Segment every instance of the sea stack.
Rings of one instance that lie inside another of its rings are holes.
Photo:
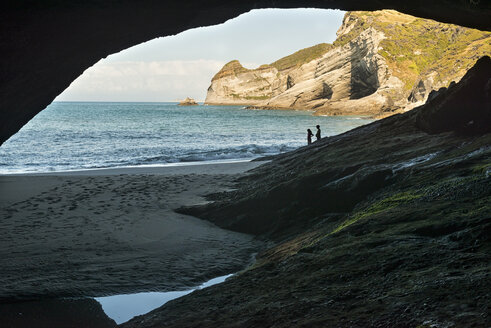
[[[194,106],[199,104],[193,99],[188,97],[187,96],[184,100],[180,101],[179,106]]]

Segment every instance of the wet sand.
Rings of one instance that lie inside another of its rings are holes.
[[[198,285],[207,279],[237,271],[245,266],[262,244],[251,236],[221,229],[208,222],[173,212],[177,208],[206,202],[204,195],[232,188],[234,179],[247,170],[258,166],[261,162],[241,162],[237,163],[192,165],[186,166],[110,169],[44,174],[0,175],[0,268],[0,302],[4,303],[16,300],[71,296],[99,296],[147,291],[162,291],[179,290]]]

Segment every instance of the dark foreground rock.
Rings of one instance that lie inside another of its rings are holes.
[[[438,133],[448,131],[456,131],[462,133],[479,134],[491,132],[491,58],[487,56],[480,59],[473,68],[468,71],[466,75],[462,78],[461,83],[456,84],[452,83],[448,89],[444,88],[438,92],[435,93],[418,113],[417,122],[418,126],[429,133]]]
[[[11,328],[78,328],[113,328],[117,326],[115,321],[106,316],[100,304],[94,299],[85,298],[83,299],[50,299],[41,301],[23,302],[7,304],[0,304],[0,310],[1,326]]]
[[[202,207],[188,208],[181,211],[208,219],[223,227],[239,231],[253,233],[276,242],[274,246],[260,254],[255,265],[223,283],[176,300],[144,316],[135,318],[123,327],[490,327],[489,307],[491,303],[490,262],[491,242],[491,133],[485,129],[477,129],[471,133],[461,133],[459,124],[454,124],[459,115],[443,115],[441,111],[452,110],[443,96],[437,98],[428,106],[372,123],[341,135],[327,138],[296,151],[271,158],[271,162],[254,170],[252,174],[238,181],[238,189],[233,192],[212,195],[213,203]],[[470,84],[482,92],[486,91],[471,74],[448,92],[458,101],[458,90],[466,90]],[[438,115],[445,132],[424,131],[421,120],[431,121]],[[468,110],[477,114],[484,104],[475,101]],[[488,119],[475,126],[491,126]]]

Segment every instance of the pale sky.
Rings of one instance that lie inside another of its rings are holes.
[[[252,11],[219,25],[188,30],[177,35],[152,40],[109,56],[88,69],[55,99],[59,101],[145,101],[149,102],[170,101],[177,101],[188,96],[202,102],[206,96],[206,91],[214,74],[227,62],[237,58],[246,68],[255,68],[262,64],[267,64],[296,51],[322,42],[331,43],[335,40],[337,31],[340,26],[345,12],[337,10],[307,9],[263,9]]]

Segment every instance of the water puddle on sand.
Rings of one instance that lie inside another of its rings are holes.
[[[231,274],[212,279],[193,289],[183,291],[161,292],[146,292],[131,294],[126,294],[95,298],[96,301],[100,303],[107,316],[116,321],[117,325],[123,323],[133,318],[133,317],[147,313],[174,299],[184,296],[196,290],[205,288],[216,284],[221,283],[231,276],[233,275]]]

